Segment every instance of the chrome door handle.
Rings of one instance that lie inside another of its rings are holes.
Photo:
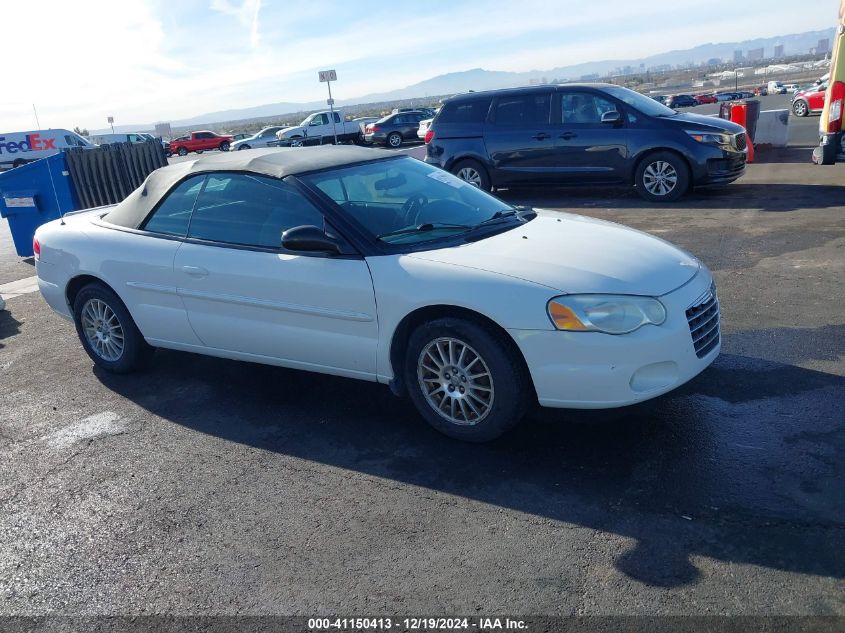
[[[186,265],[182,267],[182,272],[190,276],[195,277],[204,277],[208,275],[209,271],[203,267]]]
[[[536,140],[544,140],[551,137],[550,136],[550,135],[541,132],[533,136],[532,138]]]
[[[577,134],[573,132],[565,132],[558,137],[565,140],[569,140],[577,137]]]

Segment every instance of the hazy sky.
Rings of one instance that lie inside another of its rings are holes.
[[[0,21],[3,25],[0,107],[0,132],[35,128],[31,104],[36,103],[42,127],[106,127],[109,114],[119,125],[174,120],[213,111],[281,101],[307,101],[325,98],[325,86],[317,83],[316,70],[336,67],[340,79],[333,88],[335,98],[345,99],[406,86],[439,74],[478,67],[493,70],[527,71],[605,59],[634,58],[711,42],[726,42],[834,27],[839,0],[744,0],[736,3],[699,0],[431,0],[427,2],[393,1],[203,0],[1,0]]]

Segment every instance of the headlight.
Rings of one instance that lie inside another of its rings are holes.
[[[557,329],[569,331],[594,331],[612,334],[623,334],[632,332],[647,324],[661,325],[666,319],[666,310],[662,303],[655,298],[621,295],[571,295],[554,298],[548,302],[548,315]]]
[[[684,131],[695,140],[701,143],[726,146],[731,144],[731,136],[727,134],[689,130]]]

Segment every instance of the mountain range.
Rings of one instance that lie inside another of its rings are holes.
[[[346,100],[337,100],[338,106],[385,102],[453,94],[470,90],[485,90],[525,85],[532,81],[573,80],[596,74],[601,76],[627,66],[635,69],[705,63],[712,59],[733,60],[735,51],[739,50],[746,54],[748,50],[763,48],[766,56],[771,58],[775,46],[784,45],[784,56],[806,53],[824,39],[832,43],[836,29],[831,29],[735,42],[705,44],[688,49],[670,51],[638,59],[618,59],[589,62],[543,70],[533,70],[525,72],[507,72],[479,68],[440,75],[406,87],[380,93],[373,93]],[[308,102],[283,102],[212,112],[182,120],[170,121],[173,128],[249,119],[259,119],[324,108],[325,101]],[[152,124],[116,127],[114,131],[127,132],[152,128]],[[767,63],[759,59],[756,64]],[[102,130],[91,133],[110,131]]]

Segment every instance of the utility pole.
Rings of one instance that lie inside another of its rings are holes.
[[[36,108],[35,104],[33,103],[32,105],[36,121],[37,127],[40,131],[41,128]]]

